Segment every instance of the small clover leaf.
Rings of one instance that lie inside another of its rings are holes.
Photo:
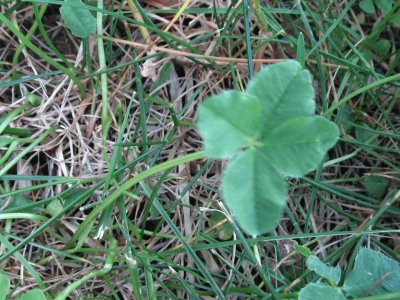
[[[371,14],[376,12],[375,8],[375,4],[383,13],[387,13],[391,10],[393,3],[391,0],[362,0],[359,5],[362,10],[367,13]]]
[[[353,297],[359,297],[373,295],[380,295],[388,293],[400,292],[400,264],[382,253],[366,248],[361,248],[355,259],[354,267],[344,282],[344,290]]]
[[[281,213],[284,207],[287,190],[285,181],[266,159],[262,153],[254,148],[251,148],[241,153],[230,162],[224,173],[222,184],[223,195],[226,203],[232,212],[236,219],[246,232],[253,235],[261,234],[268,230],[273,229],[281,217]]]
[[[275,64],[261,70],[253,80],[249,84],[246,93],[256,96],[260,101],[263,108],[263,115],[261,127],[264,133],[284,122],[293,118],[312,116],[315,112],[315,103],[313,99],[314,93],[310,74],[307,70],[303,69],[299,63],[295,61],[287,61],[287,62]]]
[[[46,298],[42,291],[39,289],[35,289],[31,290],[18,297],[17,300],[46,300]]]
[[[316,273],[321,276],[329,280],[330,280],[337,285],[339,283],[341,276],[341,270],[339,266],[333,267],[326,264],[321,261],[317,256],[313,255],[312,255],[307,258],[307,259],[306,263],[308,268]]]
[[[333,123],[321,117],[304,117],[290,120],[270,131],[265,137],[265,141],[262,145],[262,150],[267,158],[275,168],[283,173],[287,176],[294,177],[298,177],[302,176],[310,171],[315,169],[325,154],[336,142],[338,134],[337,126]]]
[[[65,5],[61,5],[60,12],[62,17],[65,23],[69,28],[74,36],[81,38],[85,38],[88,37],[95,32],[96,28],[96,18],[92,16],[92,15],[88,9],[75,6]],[[75,4],[76,5],[83,4],[82,0],[65,0],[65,3]]]
[[[200,105],[198,127],[204,139],[204,147],[208,156],[215,159],[232,158],[223,175],[222,189],[225,202],[238,222],[247,233],[253,235],[262,234],[273,230],[281,215],[285,204],[287,189],[284,177],[299,177],[316,168],[328,150],[336,143],[339,133],[337,125],[321,117],[314,116],[315,105],[311,76],[297,61],[287,61],[263,69],[250,83],[245,93],[229,91],[207,99]]]
[[[299,296],[299,300],[313,300],[318,299],[341,300],[346,300],[346,298],[343,294],[341,290],[338,288],[331,287],[325,284],[319,283],[310,283],[300,291]]]
[[[204,138],[204,147],[209,157],[216,159],[220,159],[232,157],[238,149],[251,143],[258,136],[259,120],[261,117],[261,103],[253,96],[235,91],[226,91],[219,95],[210,98],[201,105],[199,109],[199,114],[198,127]]]

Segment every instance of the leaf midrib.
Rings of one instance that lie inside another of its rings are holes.
[[[257,136],[258,133],[257,130],[254,132],[257,132],[252,135],[248,135],[245,131],[243,131],[241,127],[237,125],[232,121],[226,118],[225,115],[222,115],[214,112],[213,109],[209,108],[207,106],[203,107],[205,108],[215,117],[219,118],[224,121],[229,125],[235,129],[236,129],[239,134],[243,136],[242,137],[248,138],[250,140],[256,136]]]
[[[269,115],[268,114],[266,120],[265,125],[266,123],[265,127],[268,127],[269,123],[271,123],[271,118],[270,118],[276,110],[280,103],[281,105],[281,100],[286,93],[289,88],[294,80],[302,70],[300,69],[298,69],[296,73],[290,80],[284,89],[283,93],[281,93],[280,97],[278,97],[276,102],[272,107],[270,110]]]

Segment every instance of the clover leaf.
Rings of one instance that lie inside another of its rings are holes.
[[[261,70],[254,79],[250,82],[246,92],[247,95],[251,94],[258,98],[263,108],[263,115],[261,127],[263,132],[267,131],[290,119],[298,117],[312,116],[315,112],[315,103],[313,99],[314,93],[310,74],[307,70],[303,69],[299,63],[295,61],[289,61],[287,62],[275,64]]]
[[[362,0],[359,5],[360,7],[364,12],[369,13],[371,14],[376,12],[375,5],[384,13],[388,13],[391,9],[393,5],[393,2],[390,0]]]
[[[344,282],[344,290],[353,297],[360,297],[370,295],[382,295],[388,293],[400,292],[400,264],[382,253],[368,248],[361,248],[355,259],[354,267]]]
[[[319,283],[310,283],[304,288],[300,291],[298,300],[310,300],[319,299],[340,300],[346,300],[346,297],[345,297],[340,289],[329,286],[325,284]]]
[[[205,128],[205,130],[201,130],[205,141],[205,150],[210,157],[217,159],[229,158],[235,154],[238,149],[251,143],[257,136],[259,124],[261,117],[261,103],[255,97],[234,91],[226,91],[219,95],[208,99],[199,107],[200,121],[199,126],[203,128],[212,123],[213,128]]]
[[[227,91],[207,99],[199,107],[198,128],[204,140],[204,147],[208,157],[216,159],[232,158],[223,174],[222,185],[222,193],[226,204],[240,225],[248,234],[257,235],[272,231],[280,219],[286,200],[287,190],[286,177],[299,177],[316,168],[328,150],[335,145],[339,134],[337,125],[322,117],[314,116],[315,105],[313,88],[310,73],[294,60],[273,65],[262,70],[249,84],[246,92]]]
[[[317,256],[313,255],[312,255],[307,258],[307,259],[306,263],[308,268],[309,269],[313,271],[319,275],[331,281],[336,285],[339,283],[341,276],[341,270],[339,266],[334,267],[330,266],[325,263],[322,262]]]
[[[81,38],[86,38],[95,32],[96,28],[96,18],[92,16],[90,12],[87,8],[83,8],[76,6],[71,6],[67,4],[79,5],[84,3],[80,0],[65,0],[65,4],[60,7],[60,12],[63,19],[66,25],[71,31],[74,36]]]

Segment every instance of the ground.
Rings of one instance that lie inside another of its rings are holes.
[[[399,0],[386,8],[376,3],[370,11],[355,0],[337,1],[225,1],[221,0],[105,1],[100,31],[85,38],[75,37],[59,12],[61,1],[10,1],[0,3],[0,268],[11,282],[10,298],[38,287],[51,300],[65,290],[67,299],[199,299],[215,299],[222,294],[229,299],[273,298],[295,299],[306,283],[319,280],[305,267],[305,246],[327,263],[350,270],[357,252],[363,245],[380,251],[400,262],[399,152],[400,102]],[[256,238],[246,235],[228,214],[220,192],[220,182],[227,160],[194,159],[175,164],[173,159],[202,150],[203,142],[196,127],[198,105],[209,96],[227,89],[244,90],[252,75],[268,65],[290,59],[301,60],[312,75],[318,114],[328,118],[340,127],[340,140],[316,170],[299,179],[287,179],[290,187],[284,215],[274,231]],[[98,2],[86,2],[95,20]]]

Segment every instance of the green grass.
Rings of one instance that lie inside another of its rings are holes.
[[[301,288],[320,279],[306,268],[305,258],[295,251],[295,243],[305,245],[325,262],[343,267],[345,277],[352,268],[356,254],[363,245],[380,250],[399,262],[399,187],[400,61],[399,28],[393,25],[392,19],[399,11],[400,1],[394,1],[393,9],[384,15],[379,9],[373,15],[362,12],[357,1],[270,1],[271,8],[262,1],[250,1],[250,8],[241,5],[224,7],[213,6],[214,1],[207,7],[194,0],[170,30],[163,32],[168,21],[179,12],[178,7],[155,7],[133,0],[144,21],[134,19],[125,2],[86,3],[92,14],[103,14],[103,21],[97,24],[105,36],[94,36],[87,40],[74,39],[57,16],[61,1],[0,2],[0,272],[10,277],[13,296],[37,287],[44,291],[48,299],[65,296],[71,299],[178,299],[186,298],[296,299]],[[255,238],[245,235],[232,219],[221,201],[219,180],[224,163],[205,159],[202,153],[192,155],[188,161],[179,157],[202,149],[202,142],[194,126],[197,105],[207,96],[225,89],[243,89],[253,74],[260,69],[259,59],[295,59],[302,58],[313,75],[318,113],[337,123],[342,132],[340,142],[328,154],[318,170],[290,183],[288,202],[283,218],[273,233]],[[146,27],[155,45],[169,50],[146,51],[123,42],[145,43],[138,26]],[[364,178],[374,174],[388,181],[388,187],[373,196],[364,183]],[[227,218],[212,228],[209,221],[214,211],[221,211]],[[36,95],[43,101],[39,106],[25,105],[27,92]],[[387,40],[391,46],[387,52],[375,48],[380,40]],[[221,231],[233,230],[226,241],[220,238]],[[304,37],[304,47],[299,40],[300,32]],[[217,57],[230,57],[230,62]]]

